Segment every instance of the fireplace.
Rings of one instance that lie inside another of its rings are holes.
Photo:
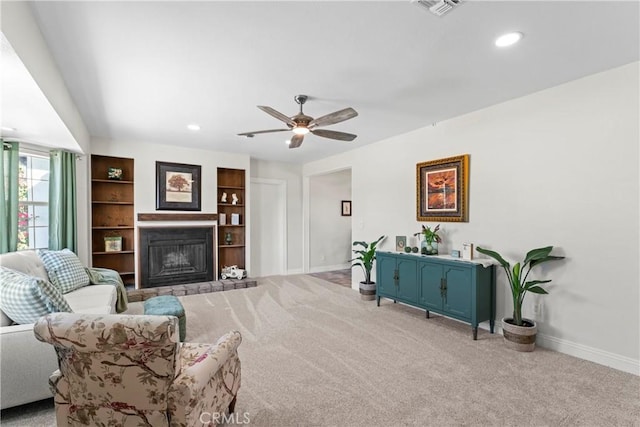
[[[141,227],[140,232],[140,286],[143,288],[212,281],[214,276],[214,227]]]

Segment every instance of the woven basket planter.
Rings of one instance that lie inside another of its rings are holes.
[[[360,295],[362,300],[369,301],[374,300],[376,296],[376,284],[374,283],[370,284],[366,284],[362,282],[360,282],[359,289]]]
[[[532,326],[517,326],[506,321],[511,319],[504,319],[503,317],[502,322],[503,333],[506,345],[511,349],[522,352],[530,352],[534,350],[537,331],[537,324],[533,321],[529,319],[523,319],[524,323]]]

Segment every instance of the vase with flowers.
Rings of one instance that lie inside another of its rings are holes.
[[[443,241],[438,233],[440,229],[440,225],[439,224],[432,229],[428,226],[422,225],[422,230],[414,234],[414,236],[423,235],[423,240],[421,243],[421,253],[424,255],[438,255],[438,243]]]

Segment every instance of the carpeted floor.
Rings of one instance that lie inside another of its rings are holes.
[[[339,286],[328,286],[310,275],[268,277],[260,280],[256,288],[180,297],[187,312],[187,342],[212,342],[228,330],[238,329],[244,337],[239,352],[242,363],[242,385],[239,392],[236,413],[249,418],[250,425],[261,426],[519,425],[542,426],[625,426],[640,425],[640,377],[540,348],[532,353],[519,353],[506,349],[500,336],[480,330],[477,341],[472,340],[469,326],[437,316],[425,320],[423,311],[384,300],[380,308],[373,302],[361,301],[358,292]],[[7,421],[6,426],[54,425],[53,411],[49,409],[35,419],[25,415]],[[141,303],[131,303],[130,312],[141,313]]]
[[[351,269],[346,269],[344,270],[329,271],[327,272],[313,273],[309,274],[309,275],[332,283],[351,288]]]

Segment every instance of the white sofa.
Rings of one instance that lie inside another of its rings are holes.
[[[32,324],[13,325],[11,320],[0,309],[0,405],[2,409],[52,397],[48,384],[49,377],[58,367],[57,358],[53,347],[39,341],[35,337]],[[117,288],[111,285],[88,285],[63,295],[75,313],[97,314],[111,314],[116,312]],[[46,269],[35,251],[19,251],[0,255],[0,265],[30,275],[49,280]]]

